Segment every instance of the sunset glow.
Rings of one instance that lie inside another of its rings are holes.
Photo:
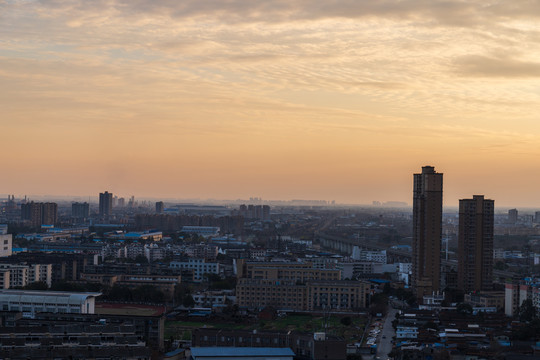
[[[137,0],[64,1],[0,0],[0,112],[2,164],[1,193],[94,195],[106,189],[116,194],[157,197],[234,199],[255,196],[265,199],[322,199],[351,204],[393,200],[411,202],[412,174],[429,164],[444,174],[444,204],[456,206],[458,199],[482,193],[499,205],[534,206],[540,203],[540,42],[539,1],[316,1],[294,0],[283,1]]]

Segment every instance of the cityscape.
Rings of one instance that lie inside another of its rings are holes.
[[[536,358],[540,325],[540,210],[530,213],[515,208],[496,211],[495,200],[476,195],[460,200],[457,208],[443,209],[443,174],[431,166],[424,166],[413,175],[412,204],[374,201],[371,205],[351,207],[328,201],[298,201],[279,204],[255,196],[242,203],[221,204],[153,202],[103,191],[88,202],[69,201],[45,202],[9,195],[1,201],[0,303],[2,320],[0,358],[197,359],[210,358],[367,359],[443,359],[486,358],[495,359]]]
[[[540,0],[379,0],[375,1],[323,0],[0,0],[0,115],[2,175],[0,179],[0,359],[187,360],[540,360],[540,172],[536,166],[540,155]]]

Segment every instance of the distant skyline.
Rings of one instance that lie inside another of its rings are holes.
[[[412,0],[351,1],[193,0],[96,0],[0,0],[0,117],[2,165],[0,191],[7,194],[96,195],[106,190],[126,196],[165,198],[237,199],[241,198],[330,200],[348,204],[369,204],[374,200],[412,202],[412,175],[428,164],[444,174],[444,206],[458,206],[458,200],[480,194],[495,200],[495,207],[540,207],[540,168],[535,166],[540,156],[540,60],[540,3],[522,0],[512,2]]]

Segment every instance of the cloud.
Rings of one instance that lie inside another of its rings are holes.
[[[521,60],[509,57],[493,57],[482,55],[465,55],[457,58],[454,63],[456,72],[464,76],[479,77],[515,78],[534,78],[540,76],[540,62],[534,62]]]
[[[464,0],[459,1],[439,0],[387,0],[369,1],[347,0],[230,0],[225,1],[207,0],[152,0],[104,0],[86,1],[42,0],[40,3],[44,12],[46,8],[52,16],[58,13],[67,12],[78,17],[89,19],[88,12],[95,12],[107,10],[105,13],[128,17],[158,16],[179,19],[197,17],[214,17],[228,23],[247,22],[286,22],[296,20],[315,20],[331,18],[340,18],[359,19],[373,17],[412,21],[423,23],[435,23],[456,26],[473,26],[481,24],[500,22],[518,18],[527,19],[536,19],[540,14],[540,2],[525,0],[502,1]],[[80,25],[74,19],[71,23]]]

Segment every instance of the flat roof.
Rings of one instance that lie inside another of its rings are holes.
[[[254,357],[277,356],[295,356],[295,353],[289,348],[277,348],[255,347],[196,347],[191,349],[191,354],[195,357],[229,357],[233,358],[242,357]]]

